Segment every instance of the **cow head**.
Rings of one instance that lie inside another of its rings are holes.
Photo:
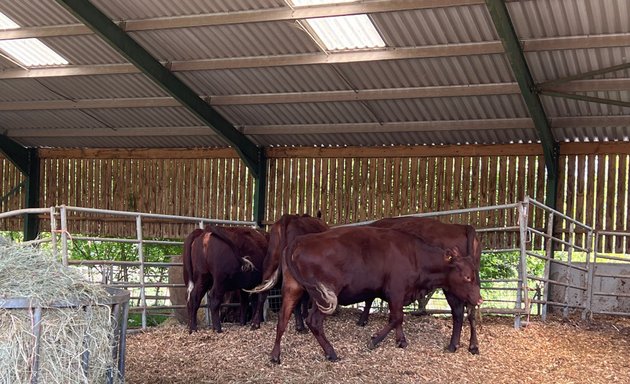
[[[475,305],[480,305],[483,301],[480,291],[480,283],[477,278],[478,275],[476,271],[475,266],[471,257],[462,256],[457,248],[453,248],[445,251],[444,255],[445,261],[448,265],[447,278],[447,290],[468,304]]]

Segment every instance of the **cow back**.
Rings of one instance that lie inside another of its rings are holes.
[[[296,238],[305,234],[322,232],[330,228],[320,219],[306,215],[284,214],[280,219],[273,224],[269,232],[269,244],[266,258],[265,259],[263,271],[263,280],[267,280],[272,276],[279,266],[282,253],[286,246],[292,242]]]
[[[387,218],[372,222],[369,226],[395,229],[415,236],[430,245],[444,249],[457,247],[462,255],[470,256],[477,267],[479,266],[481,257],[481,247],[474,228],[469,225],[444,223],[432,218],[412,217],[400,217],[396,218]]]

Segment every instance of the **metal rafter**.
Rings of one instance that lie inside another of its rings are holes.
[[[199,96],[154,58],[141,46],[124,32],[102,12],[88,1],[74,0],[56,0],[60,4],[91,29],[138,68],[158,85],[180,102],[234,146],[240,156],[252,172],[254,176],[258,177],[259,167],[261,159],[261,149],[239,131],[213,108],[201,100]]]
[[[505,52],[501,41],[488,41],[482,42],[434,45],[417,47],[404,47],[365,51],[297,54],[192,60],[184,61],[172,61],[168,63],[171,72],[178,72],[266,67],[348,63],[361,62],[434,58],[461,56],[501,54]],[[73,65],[53,68],[11,69],[0,71],[0,79],[103,75],[139,73],[141,71],[132,64],[123,63],[117,64]],[[630,45],[630,34],[620,34],[616,35],[597,35],[526,40],[522,42],[524,52],[537,52],[558,50],[621,47]]]
[[[520,89],[517,82],[500,83],[394,88],[329,91],[264,93],[224,95],[205,97],[205,101],[212,106],[259,105],[297,103],[312,103],[412,99],[454,97],[460,97],[520,94]],[[51,110],[128,108],[145,108],[178,107],[182,104],[168,96],[147,97],[64,100],[18,101],[0,102],[0,111]],[[581,80],[555,86],[547,91],[560,92],[588,92],[630,90],[630,79],[598,79],[596,80]],[[546,89],[539,92],[545,94]]]
[[[300,19],[392,12],[460,6],[479,5],[483,4],[485,0],[381,0],[364,3],[328,4],[297,8],[281,7],[275,8],[202,14],[117,21],[121,29],[126,32],[152,30],[198,27],[263,22],[295,21]],[[92,30],[81,24],[66,24],[58,25],[15,29],[13,30],[0,31],[0,39],[29,38],[35,38],[59,36],[71,36],[91,34]]]
[[[504,0],[486,0],[487,6],[498,34],[501,39],[514,74],[518,83],[524,100],[537,131],[542,144],[547,172],[547,185],[546,204],[552,208],[556,207],[556,198],[559,174],[558,170],[559,146],[553,136],[550,125],[539,98],[536,92],[536,87],[524,56],[522,48],[506,7]]]
[[[254,218],[260,224],[264,219],[265,183],[266,159],[263,149],[258,147],[212,107],[199,98],[197,94],[152,56],[141,46],[123,31],[103,13],[88,1],[78,0],[56,0],[65,8],[86,25],[92,29],[105,41],[125,57],[158,85],[179,101],[215,131],[223,137],[233,146],[256,180],[254,203]]]

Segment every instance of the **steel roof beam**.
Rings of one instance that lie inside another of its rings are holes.
[[[294,8],[283,7],[268,9],[226,12],[141,19],[115,21],[124,32],[181,28],[201,27],[262,22],[292,21],[309,18],[315,18],[402,11],[484,4],[484,0],[420,0],[416,1],[400,0],[383,0],[366,3],[330,4]],[[0,31],[0,39],[35,38],[84,35],[93,33],[91,29],[81,24],[66,24],[50,26],[23,28]]]
[[[520,94],[518,83],[498,83],[463,85],[396,88],[334,91],[299,92],[224,95],[201,98],[212,106],[259,105],[274,104],[340,102],[387,100],[396,99],[408,99],[502,95]],[[164,96],[152,97],[62,100],[0,102],[0,111],[49,110],[95,109],[122,108],[144,108],[177,107],[182,105],[172,97]],[[550,91],[559,92],[588,92],[630,90],[630,79],[598,79],[577,81],[556,86]]]
[[[437,45],[417,47],[403,47],[392,49],[371,50],[364,52],[350,52],[276,55],[272,56],[257,56],[232,58],[163,62],[162,65],[169,65],[170,71],[175,72],[249,68],[327,64],[337,64],[386,60],[397,60],[497,54],[504,54],[504,49],[501,41],[489,41],[485,42]],[[0,72],[0,79],[101,75],[140,73],[134,65],[126,63],[116,64],[73,65],[52,68],[30,69],[7,69]],[[552,50],[621,47],[630,45],[630,33],[618,35],[596,35],[576,37],[564,37],[547,39],[523,40],[524,52],[539,52]]]
[[[444,130],[454,131],[518,129],[536,129],[530,118],[507,118],[500,119],[454,120],[384,123],[348,123],[336,125],[324,124],[302,124],[243,126],[239,128],[246,135],[301,134],[370,133],[413,132],[432,132]],[[207,133],[207,128],[200,126],[178,127],[120,127],[115,130],[108,128],[71,128],[50,130],[45,128],[15,129],[9,129],[5,132],[13,138],[56,137],[138,137],[150,135],[157,136],[196,136]],[[630,115],[614,116],[555,117],[551,119],[551,128],[584,127],[599,127],[626,126],[630,125]]]
[[[486,0],[487,6],[498,34],[502,41],[512,69],[520,88],[524,100],[537,131],[542,144],[547,172],[547,183],[546,204],[552,208],[556,208],[556,197],[558,188],[559,170],[559,146],[554,137],[548,120],[539,97],[536,92],[536,87],[522,50],[521,45],[511,20],[504,0]]]
[[[163,89],[175,98],[229,142],[237,151],[245,163],[250,169],[255,177],[259,177],[260,163],[262,156],[262,149],[258,147],[208,104],[202,101],[199,96],[154,58],[141,46],[124,32],[97,8],[88,1],[74,0],[56,0],[76,17],[92,29],[105,41],[120,53]]]
[[[565,98],[580,101],[595,103],[611,105],[622,107],[630,108],[630,101],[625,101],[613,99],[606,98],[602,98],[591,96],[578,94],[574,94],[563,92],[553,91],[540,91],[539,94],[547,96],[561,98]]]

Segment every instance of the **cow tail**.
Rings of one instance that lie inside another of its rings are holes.
[[[289,252],[287,247],[286,249],[287,253],[285,256],[285,260],[289,271],[298,283],[299,283],[308,291],[311,296],[311,298],[321,312],[328,315],[333,314],[338,304],[338,299],[336,294],[333,289],[332,289],[321,282],[312,283],[305,280],[299,272],[294,263],[293,252]],[[297,248],[293,246],[292,249],[293,251]]]
[[[275,286],[279,279],[280,271],[280,266],[278,266],[274,272],[270,277],[270,278],[266,280],[262,283],[254,288],[250,290],[244,289],[243,290],[249,293],[260,293],[271,289]]]
[[[319,310],[323,313],[329,315],[333,314],[338,304],[338,300],[335,292],[324,284],[320,282],[315,285],[315,291],[318,293],[319,297],[312,297]]]
[[[193,269],[192,262],[192,247],[193,241],[203,233],[203,229],[196,229],[187,236],[184,242],[183,249],[182,259],[183,267],[183,275],[184,283],[187,288],[187,302],[189,301],[191,292],[194,288],[194,284],[192,280]]]
[[[215,226],[210,225],[206,227],[215,237],[221,240],[225,243],[231,248],[233,256],[234,256],[241,267],[241,271],[245,272],[254,270],[255,268],[254,264],[249,260],[248,256],[240,257],[240,250],[236,246],[225,234],[222,230]]]

